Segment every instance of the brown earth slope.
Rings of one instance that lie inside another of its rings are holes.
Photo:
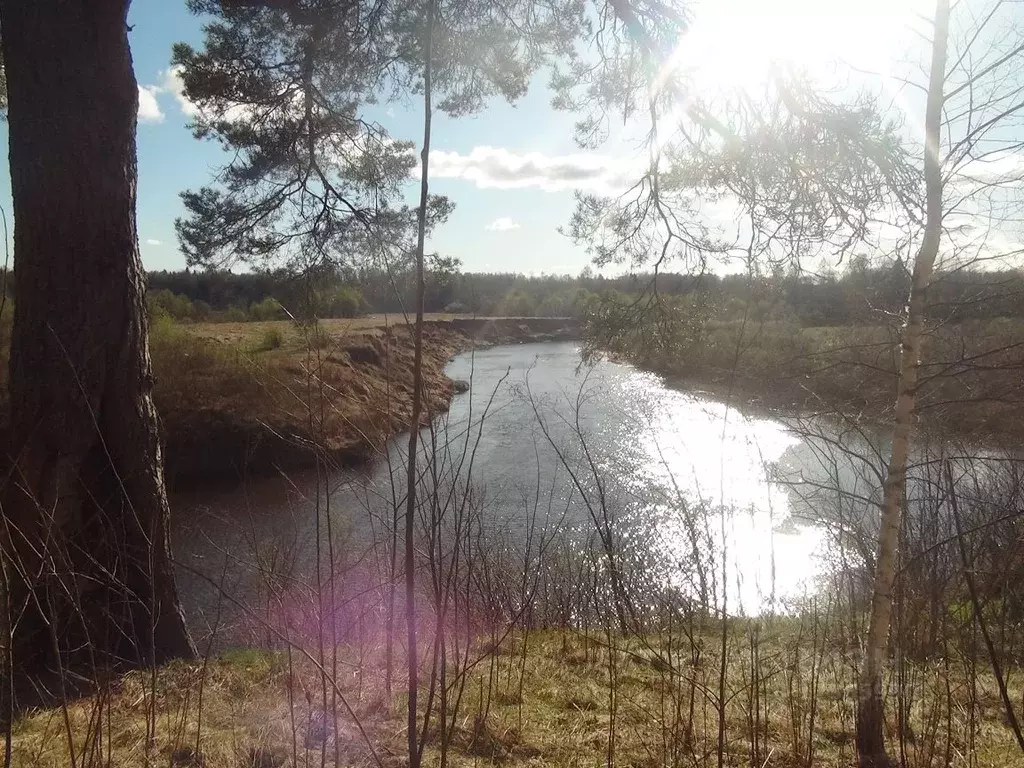
[[[413,343],[412,329],[401,317],[379,317],[324,321],[315,329],[301,329],[288,322],[180,326],[157,324],[151,335],[156,384],[154,395],[162,421],[168,482],[178,487],[210,482],[236,482],[246,474],[261,474],[313,466],[318,458],[342,465],[364,463],[379,454],[388,438],[408,428],[411,415]],[[570,320],[539,318],[476,318],[432,316],[424,327],[424,374],[427,418],[447,410],[454,393],[453,383],[443,372],[452,356],[473,346],[575,338],[578,330]]]

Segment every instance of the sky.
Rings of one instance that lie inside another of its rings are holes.
[[[585,253],[557,230],[568,221],[574,207],[572,189],[558,180],[566,171],[559,159],[579,152],[572,139],[574,118],[549,108],[550,94],[537,87],[515,107],[498,100],[484,114],[453,120],[438,115],[434,122],[432,192],[448,195],[456,201],[455,213],[429,244],[430,249],[461,258],[466,270],[575,274],[589,263]],[[202,47],[202,20],[186,11],[184,0],[134,0],[129,13],[130,41],[140,96],[138,138],[138,229],[142,256],[147,270],[180,269],[186,266],[174,233],[174,219],[185,212],[178,196],[183,190],[201,187],[228,158],[215,143],[195,139],[187,127],[189,107],[176,98],[174,78],[168,75],[172,45],[180,40]],[[413,104],[407,109],[397,105],[383,105],[379,119],[394,137],[418,141],[422,133],[420,105]],[[0,170],[0,203],[10,212],[9,173]],[[471,178],[442,178],[460,173]]]
[[[464,270],[576,274],[589,264],[586,252],[557,230],[567,224],[574,207],[573,191],[606,189],[610,179],[644,156],[644,149],[624,139],[594,151],[581,151],[573,141],[574,116],[551,109],[545,74],[523,100],[513,106],[498,100],[478,115],[456,119],[435,116],[430,191],[450,196],[456,204],[454,215],[433,236],[428,248],[462,259]],[[884,64],[900,44],[901,17],[917,11],[925,0],[861,0],[855,3],[826,0],[716,0],[694,10],[694,22],[676,63],[693,69],[696,87],[711,90],[745,85],[763,77],[772,59],[782,56],[821,66],[838,53],[865,67]],[[195,139],[187,127],[192,105],[180,97],[180,86],[169,69],[172,43],[183,41],[202,47],[202,20],[188,13],[183,0],[133,0],[129,16],[131,45],[140,94],[138,141],[138,218],[141,253],[147,269],[182,269],[185,265],[174,234],[174,219],[183,214],[180,192],[204,185],[228,158],[215,143]],[[421,118],[420,105],[385,104],[376,116],[394,137],[420,142]],[[10,211],[9,174],[0,171],[0,202]]]

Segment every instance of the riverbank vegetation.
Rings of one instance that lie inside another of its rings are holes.
[[[233,485],[247,477],[315,466],[318,454],[328,456],[334,465],[361,465],[378,457],[387,439],[408,428],[411,412],[413,334],[404,316],[397,316],[295,323],[291,321],[201,324],[178,322],[158,313],[151,320],[150,345],[154,379],[153,400],[161,420],[164,461],[169,484],[178,490],[201,485]],[[437,317],[425,337],[429,348],[424,356],[424,379],[429,414],[447,411],[454,387],[443,371],[450,358],[458,352],[503,336],[493,328],[474,335],[452,325],[450,317]],[[336,395],[328,407],[314,413],[308,407],[310,377]],[[0,322],[0,383],[6,384],[11,305],[7,305],[7,324]],[[5,385],[0,398],[0,414],[9,412]],[[519,331],[521,338],[530,338],[530,331]]]
[[[160,670],[156,678],[157,703],[151,704],[152,682],[137,674],[112,683],[104,707],[115,727],[107,734],[96,720],[96,702],[82,699],[69,705],[66,724],[58,711],[39,712],[21,721],[14,731],[14,764],[31,768],[84,764],[102,753],[100,765],[123,768],[150,761],[179,767],[317,765],[326,752],[325,765],[401,765],[403,725],[399,704],[387,700],[380,678],[374,680],[365,649],[345,648],[339,659],[350,674],[342,675],[340,689],[353,710],[335,726],[324,720],[316,665],[291,658],[283,651],[228,651],[200,664],[175,663]],[[621,640],[610,647],[601,633],[538,632],[511,635],[468,676],[464,703],[450,709],[456,723],[429,734],[423,760],[436,765],[443,753],[446,765],[577,766],[582,764],[687,765],[714,760],[718,711],[711,697],[700,692],[716,685],[718,659],[682,660],[688,679],[681,681],[667,663],[668,644]],[[778,619],[737,628],[729,649],[726,725],[730,738],[724,758],[726,765],[843,766],[851,764],[849,688],[850,660],[827,645],[822,626]],[[951,764],[970,751],[974,765],[1010,768],[1024,764],[1004,721],[997,686],[990,673],[966,669],[960,659],[943,668],[905,666],[904,672],[916,679],[903,722],[905,766]],[[67,723],[80,740],[72,751],[64,734]],[[699,640],[712,647],[719,638],[712,630]],[[951,695],[946,695],[947,674],[953,678]],[[690,709],[690,688],[698,692]]]
[[[161,420],[166,479],[173,489],[182,490],[204,485],[235,485],[246,478],[314,467],[320,457],[337,466],[360,466],[380,458],[386,442],[408,428],[412,414],[413,331],[404,315],[374,315],[353,319],[327,319],[303,324],[289,320],[203,323],[179,322],[159,312],[151,316],[150,343],[154,379],[153,400]],[[518,343],[579,338],[579,328],[568,320],[522,319],[508,320],[435,314],[428,316],[423,361],[427,419],[447,411],[454,393],[454,382],[443,373],[447,363],[456,353],[499,343]],[[0,384],[5,381],[12,301],[4,312],[8,322],[0,324]],[[333,394],[330,404],[314,412],[308,406],[311,382]],[[0,413],[8,409],[7,397],[0,397]]]
[[[446,307],[489,310],[492,315],[540,315],[579,318],[586,323],[589,348],[661,373],[680,386],[702,388],[733,400],[786,413],[835,412],[883,424],[891,414],[896,383],[902,311],[909,275],[901,263],[879,268],[858,257],[841,272],[809,275],[793,271],[760,276],[641,274],[611,278],[592,275],[536,277],[447,273]],[[1024,430],[1018,405],[1024,401],[1019,372],[1024,361],[1024,280],[1017,271],[966,270],[938,275],[931,288],[931,321],[924,350],[921,423],[956,435],[988,440],[1018,437]],[[270,294],[285,296],[276,287],[279,276],[153,273],[150,284],[191,291],[193,296],[216,296],[214,316],[265,320],[286,312]],[[403,306],[371,274],[358,283],[320,276],[340,291],[365,290],[367,298],[359,298],[363,313]],[[157,310],[185,323],[212,315],[195,313],[187,295],[155,287]],[[249,291],[262,297],[243,312],[244,302],[231,298]],[[442,306],[437,300],[427,300],[428,311]],[[226,329],[220,336],[241,336]]]
[[[162,422],[168,483],[183,488],[198,483],[238,483],[245,477],[314,466],[319,454],[339,465],[361,464],[378,457],[388,438],[409,427],[411,412],[413,336],[410,327],[397,317],[392,324],[379,319],[354,326],[346,321],[324,321],[300,326],[290,322],[245,324],[244,328],[184,326],[165,320],[154,324],[151,340],[155,383],[153,399]],[[428,412],[433,415],[446,411],[454,390],[443,370],[451,356],[469,345],[469,338],[450,326],[427,330],[423,369]],[[310,380],[333,394],[329,405],[319,410],[308,407]]]
[[[555,441],[555,480],[544,444],[538,446],[537,488],[520,488],[524,505],[511,526],[464,468],[473,464],[488,413],[472,428],[445,430],[442,419],[425,432],[415,529],[420,715],[416,722],[425,765],[608,765],[846,766],[852,763],[857,674],[870,582],[873,523],[857,487],[825,488],[811,478],[789,478],[795,498],[806,498],[826,533],[827,567],[805,595],[775,599],[772,578],[758,584],[760,617],[728,616],[739,581],[751,575],[727,557],[719,527],[744,510],[723,510],[680,498],[653,518],[635,516],[617,501],[629,479],[608,476],[585,458],[594,448],[583,430],[555,437],[565,415],[537,406],[542,439]],[[30,766],[168,764],[174,766],[403,765],[407,728],[403,637],[398,625],[407,607],[400,590],[405,567],[394,557],[401,542],[403,467],[398,464],[365,499],[366,507],[334,512],[325,475],[307,501],[316,533],[311,539],[286,527],[275,537],[250,536],[260,521],[236,520],[237,537],[219,542],[219,562],[181,561],[176,567],[203,611],[190,615],[201,659],[105,680],[97,694],[19,718],[12,731],[12,764]],[[939,447],[914,462],[895,593],[896,604],[886,732],[903,765],[1023,766],[1019,742],[1024,654],[1018,627],[1024,606],[1017,586],[1024,570],[1017,511],[1023,502],[1019,464],[951,456]],[[853,444],[823,441],[818,446],[837,472]],[[576,489],[569,499],[547,497],[546,489],[563,484]],[[572,511],[586,509],[583,525],[568,525]]]
[[[643,273],[607,275],[587,269],[577,275],[527,275],[512,273],[478,273],[463,271],[458,263],[449,259],[443,271],[427,268],[425,311],[490,316],[579,317],[589,303],[603,296],[641,297],[652,290],[666,298],[691,297],[720,318],[740,318],[748,304],[751,320],[780,320],[811,328],[887,324],[903,310],[910,276],[903,261],[875,264],[862,255],[842,265],[809,272],[781,269],[754,274],[717,274],[709,269],[697,274]],[[149,272],[148,283],[151,306],[179,321],[278,320],[284,310],[299,317],[307,310],[303,294],[314,293],[312,309],[324,317],[403,312],[414,307],[409,270],[389,274],[366,267],[354,273],[322,270],[308,277],[272,272],[235,273],[220,271]],[[988,268],[960,269],[941,275],[934,281],[932,305],[938,316],[953,322],[1024,317],[1024,279],[1017,270]],[[332,305],[333,296],[349,297]]]
[[[727,305],[699,293],[680,296],[660,296],[657,301],[620,294],[604,295],[589,304],[583,323],[590,354],[607,354],[662,374],[678,386],[707,390],[738,405],[750,404],[788,415],[815,413],[883,425],[891,416],[895,398],[901,339],[900,313],[881,309],[860,322],[831,325],[805,325],[785,305],[764,307],[764,300],[734,301]],[[922,355],[919,413],[921,426],[950,435],[985,440],[1011,440],[1022,433],[1024,394],[1019,373],[1024,365],[1024,321],[1015,314],[997,315],[987,302],[977,302],[987,308],[981,313],[951,311],[931,321],[926,330]]]

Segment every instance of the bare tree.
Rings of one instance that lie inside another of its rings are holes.
[[[906,77],[902,84],[913,100],[924,93],[923,142],[908,138],[904,124],[884,118],[884,102],[869,92],[836,101],[823,97],[811,83],[781,72],[771,77],[766,100],[740,94],[716,111],[706,105],[686,106],[682,126],[669,124],[660,116],[685,94],[686,83],[674,80],[666,59],[645,27],[646,14],[629,4],[615,4],[617,15],[662,71],[650,105],[651,169],[636,186],[615,200],[582,196],[570,230],[601,260],[653,265],[655,273],[672,258],[699,273],[713,253],[741,254],[752,274],[779,264],[841,258],[871,249],[897,261],[916,244],[911,283],[902,317],[892,448],[884,478],[869,630],[859,681],[857,747],[863,766],[890,766],[883,739],[882,676],[889,659],[888,638],[912,428],[918,412],[920,390],[944,376],[959,376],[996,359],[993,350],[934,363],[927,376],[922,376],[922,349],[928,334],[928,296],[938,264],[948,273],[1021,252],[1011,236],[1018,206],[1013,189],[1021,177],[1017,156],[1024,87],[1015,73],[1024,52],[1024,37],[1007,4],[998,0],[982,7],[960,4],[951,23],[949,2],[939,0],[927,36],[930,64],[925,85]],[[598,314],[603,343],[617,331],[634,337],[638,321],[655,330],[680,316],[663,302],[644,299]],[[697,214],[702,194],[725,195],[736,203],[741,233],[735,245],[711,243]],[[880,224],[900,235],[882,235]],[[671,173],[664,172],[663,159],[670,159]]]
[[[859,681],[856,740],[860,764],[866,768],[886,768],[892,764],[885,750],[882,681],[882,671],[887,657],[893,586],[906,480],[911,431],[914,419],[927,293],[940,244],[943,213],[943,189],[939,150],[946,62],[949,13],[949,0],[938,0],[935,14],[931,64],[925,122],[924,167],[926,202],[923,238],[914,263],[906,320],[902,337],[897,400],[893,420],[894,431],[891,454],[886,475],[867,640]]]

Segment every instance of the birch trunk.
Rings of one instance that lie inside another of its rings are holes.
[[[892,599],[904,499],[910,439],[916,408],[916,400],[927,294],[940,244],[943,213],[943,186],[939,148],[947,52],[949,0],[937,0],[934,23],[934,34],[926,111],[924,172],[926,200],[925,223],[923,239],[915,260],[906,321],[903,331],[892,449],[883,491],[883,502],[867,641],[859,678],[856,741],[860,768],[889,768],[893,765],[885,747],[882,674],[887,658]]]

